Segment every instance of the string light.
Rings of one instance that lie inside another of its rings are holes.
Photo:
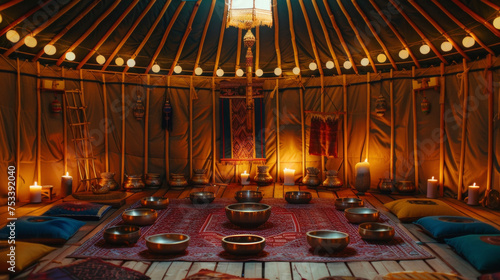
[[[448,41],[444,41],[441,45],[441,50],[445,52],[451,51],[453,47],[451,43]]]
[[[13,43],[17,43],[20,39],[20,36],[18,32],[14,30],[9,30],[6,34],[6,38]]]
[[[384,54],[382,53],[377,56],[377,60],[379,63],[383,63],[387,60],[387,56]]]
[[[76,56],[74,52],[70,51],[66,53],[65,57],[68,61],[72,61],[75,60]]]
[[[122,66],[124,64],[124,60],[120,57],[117,57],[115,60],[115,64],[118,66]]]
[[[3,19],[0,13],[0,23],[1,23]]]
[[[104,56],[102,55],[98,55],[96,58],[96,62],[101,65],[103,65],[104,64],[106,60]]]
[[[224,73],[223,69],[219,68],[216,72],[216,74],[218,77],[222,77],[224,74]]]
[[[55,46],[51,44],[47,44],[44,48],[44,52],[48,55],[54,55],[56,52],[56,48]]]
[[[300,74],[300,68],[298,67],[294,67],[292,70],[293,74],[298,75]]]
[[[500,29],[500,16],[498,16],[494,19],[493,24],[493,25],[496,29]]]
[[[242,77],[244,74],[244,72],[241,68],[236,70],[236,74],[238,77]]]
[[[136,63],[134,59],[132,58],[131,58],[127,60],[127,65],[132,68],[133,67],[137,64]]]
[[[362,58],[360,62],[362,66],[366,66],[370,63],[369,62],[368,58],[364,57],[366,58]]]
[[[344,62],[343,65],[345,69],[350,69],[352,67],[352,63],[348,60]]]
[[[330,60],[331,61],[327,61],[325,66],[326,66],[327,69],[332,69],[334,66],[334,62]]]
[[[182,67],[180,65],[176,65],[174,68],[174,72],[177,74],[180,74],[182,71]]]
[[[314,61],[309,64],[309,68],[311,71],[315,71],[318,67],[316,63]]]
[[[261,69],[257,69],[255,73],[257,77],[261,77],[263,74],[263,70]]]
[[[408,50],[404,49],[402,49],[399,53],[399,57],[402,59],[407,59],[409,57],[409,53]]]
[[[282,69],[278,67],[274,69],[274,73],[276,76],[280,76],[282,73]]]
[[[467,48],[468,48],[472,47],[475,43],[474,37],[473,39],[471,36],[466,36],[462,41],[463,46]]]
[[[32,48],[36,47],[37,43],[37,41],[33,36],[29,35],[27,35],[24,39],[24,44],[29,47]]]
[[[161,72],[160,71],[161,68],[158,63],[155,63],[152,67],[152,71],[155,73]]]
[[[195,70],[195,74],[199,76],[200,75],[202,75],[203,71],[204,70],[200,67],[196,67]]]
[[[423,44],[420,48],[420,52],[425,55],[426,53],[427,55],[430,51],[430,47],[427,44]]]

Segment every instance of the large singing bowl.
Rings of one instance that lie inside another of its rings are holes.
[[[237,235],[233,235],[227,236],[222,239],[222,246],[226,252],[235,255],[251,255],[260,253],[264,249],[265,245],[265,238],[257,235],[245,234],[241,234]]]
[[[306,204],[310,202],[312,198],[312,194],[310,192],[300,191],[290,191],[285,193],[285,199],[288,203],[295,204]]]
[[[255,228],[265,223],[269,218],[271,214],[271,206],[265,204],[257,203],[235,203],[237,204],[232,204],[225,207],[226,215],[230,222],[240,227],[249,228]]]
[[[363,207],[356,207],[354,208],[347,208],[344,212],[345,216],[349,222],[357,224],[361,223],[370,222],[377,222],[379,219],[379,211],[375,209]]]
[[[237,191],[235,195],[235,199],[239,202],[241,203],[248,202],[254,202],[256,203],[261,201],[263,197],[263,196],[262,192],[258,191],[247,190],[243,191]]]
[[[122,217],[123,221],[127,224],[132,225],[144,226],[153,224],[156,220],[158,216],[156,210],[147,208],[135,208],[137,209],[133,209],[127,210],[122,213]]]
[[[359,225],[358,231],[361,237],[361,238],[369,240],[384,241],[390,240],[395,236],[395,231],[393,227],[385,224],[373,222],[366,222],[368,223],[363,223]]]
[[[181,253],[186,250],[189,244],[190,237],[187,235],[179,233],[164,233],[160,234],[153,235],[146,237],[146,244],[149,250],[154,253],[163,254],[176,254]]]
[[[314,231],[310,231],[306,233],[307,237],[307,242],[314,250],[330,252],[340,251],[347,247],[349,243],[350,239],[348,234],[343,232],[330,230],[318,230]]]
[[[147,208],[158,209],[163,209],[167,208],[169,203],[169,198],[151,196],[149,197],[145,197],[141,199],[141,205]]]
[[[362,207],[365,205],[364,204],[363,200],[357,198],[349,197],[345,197],[341,198],[337,198],[335,201],[335,208],[338,210],[344,210],[348,208],[357,207]]]
[[[121,244],[130,245],[136,243],[141,236],[140,232],[140,228],[138,226],[128,225],[121,225],[115,226],[109,228],[104,231],[103,235],[104,239],[107,243],[114,244]]]

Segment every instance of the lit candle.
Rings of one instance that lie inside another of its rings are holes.
[[[296,170],[290,169],[285,168],[284,171],[284,185],[288,185],[290,186],[295,185],[294,175],[295,171]]]
[[[433,175],[432,179],[428,179],[427,186],[427,198],[431,198],[433,199],[438,197],[438,180],[433,178],[435,177]]]
[[[242,173],[240,174],[241,178],[241,185],[249,185],[250,183],[249,179],[249,175],[245,169],[244,173]]]
[[[367,160],[366,158],[364,162],[360,162],[355,165],[355,187],[358,192],[359,195],[364,195],[364,192],[368,191],[370,188],[370,184],[371,180],[370,175],[370,165]]]
[[[33,203],[41,203],[42,200],[41,195],[42,186],[37,184],[36,180],[33,186],[32,184],[30,187],[30,202]]]
[[[67,171],[66,174],[67,175],[63,175],[61,181],[61,190],[60,188],[61,197],[65,197],[72,194],[72,186],[73,180],[72,175],[71,177]]]
[[[478,205],[479,203],[479,187],[478,185],[477,187],[475,182],[472,186],[468,186],[468,199],[467,204],[472,205]]]

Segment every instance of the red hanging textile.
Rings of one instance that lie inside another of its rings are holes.
[[[338,124],[339,116],[337,115],[315,114],[311,116],[310,134],[309,145],[309,154],[313,155],[334,157],[337,158],[338,156]]]

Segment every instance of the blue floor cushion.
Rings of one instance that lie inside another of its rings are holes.
[[[46,216],[50,216],[67,217],[80,220],[99,220],[112,206],[98,204],[84,201],[72,201],[70,202],[66,202],[52,206],[52,207],[42,215]]]
[[[500,234],[500,231],[491,225],[469,217],[453,216],[432,216],[428,217],[425,217],[413,222],[424,230],[429,235],[438,240],[472,234]]]
[[[495,272],[500,271],[500,234],[493,235],[468,235],[449,239],[445,239],[447,244],[454,248],[455,251],[462,256],[480,272]]]

